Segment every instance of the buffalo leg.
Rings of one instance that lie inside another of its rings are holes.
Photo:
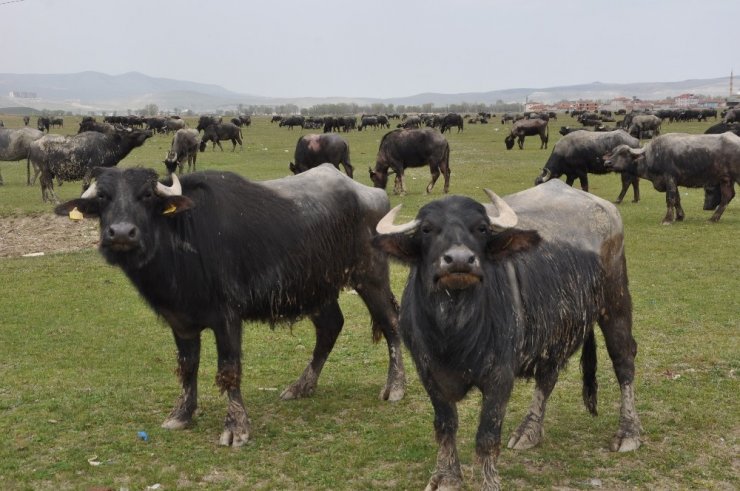
[[[720,186],[721,198],[720,203],[710,219],[710,221],[715,222],[719,221],[720,218],[730,201],[734,198],[735,194],[734,187],[734,181],[728,177],[723,177],[720,182]]]
[[[373,337],[376,341],[382,332],[387,344],[389,356],[389,368],[386,382],[380,393],[381,400],[397,401],[403,398],[405,393],[405,372],[403,363],[400,338],[398,330],[398,305],[387,281],[388,274],[387,266],[380,271],[380,267],[375,268],[375,274],[353,281],[355,288],[369,310],[372,320]],[[387,280],[382,282],[374,278],[383,278]]]
[[[426,193],[429,194],[432,190],[436,182],[440,176],[440,172],[439,167],[438,165],[430,165],[431,179],[427,187],[426,188]]]
[[[456,446],[456,434],[458,427],[458,417],[456,407],[454,403],[447,402],[433,395],[434,389],[428,390],[434,410],[435,416],[434,421],[435,437],[439,446],[437,456],[435,469],[424,491],[445,490],[457,490],[462,489],[462,474]]]
[[[674,222],[676,218],[674,214],[677,208],[677,203],[679,203],[680,198],[679,199],[677,186],[670,180],[666,185],[665,191],[666,195],[666,201],[667,211],[665,216],[662,222],[663,225],[668,225]],[[680,208],[680,203],[678,206]]]
[[[502,488],[496,467],[501,445],[501,431],[507,405],[513,386],[513,376],[509,377],[500,374],[492,378],[495,382],[491,381],[483,390],[483,401],[479,425],[476,437],[476,454],[482,466],[483,480],[482,490],[498,491]]]
[[[440,170],[442,171],[444,178],[445,182],[443,190],[445,194],[447,194],[449,190],[449,184],[450,180],[451,172],[448,165],[440,165]]]
[[[175,404],[175,406],[161,426],[167,429],[182,429],[190,424],[197,406],[197,376],[200,358],[201,339],[199,333],[196,338],[188,339],[181,338],[173,332],[178,351],[178,360],[177,373],[182,386],[182,392]]]
[[[312,315],[311,319],[314,323],[316,335],[316,342],[311,360],[300,377],[282,392],[280,397],[285,400],[295,399],[310,396],[315,390],[320,374],[342,328],[344,319],[336,299],[320,310],[318,314]]]
[[[582,191],[588,192],[589,188],[588,176],[587,173],[583,173],[578,176],[578,177]]]
[[[637,351],[637,345],[631,333],[632,327],[631,300],[630,295],[626,287],[626,274],[623,266],[608,283],[614,286],[605,291],[605,298],[609,299],[609,303],[604,308],[598,321],[604,335],[606,347],[621,390],[621,401],[619,427],[611,443],[611,450],[622,452],[636,450],[640,445],[640,432],[641,428],[635,405],[634,386],[634,376],[635,372],[634,361]]]
[[[575,175],[566,175],[566,184],[570,186],[573,186],[573,183],[576,181],[574,180],[578,177]]]
[[[250,434],[250,425],[240,390],[241,378],[241,348],[242,328],[240,319],[227,319],[220,325],[212,326],[216,341],[218,356],[218,369],[216,377],[216,384],[222,392],[227,394],[229,404],[222,434],[220,438],[220,444],[226,446],[240,447],[248,441]]]
[[[512,435],[508,443],[507,447],[511,449],[520,450],[525,450],[533,447],[540,443],[544,435],[544,428],[543,423],[547,401],[558,379],[558,374],[556,369],[541,372],[539,370],[536,375],[536,386],[530,408],[522,423]]]

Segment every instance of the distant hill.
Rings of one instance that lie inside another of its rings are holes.
[[[437,106],[464,102],[491,104],[498,102],[522,102],[526,100],[549,103],[565,100],[589,99],[608,100],[618,96],[635,97],[645,100],[653,100],[688,93],[716,96],[727,96],[730,77],[669,82],[617,84],[597,82],[570,86],[543,88],[523,88],[454,94],[424,93],[411,96],[382,99],[333,97],[329,98],[276,98],[236,93],[216,85],[152,77],[135,72],[118,75],[109,75],[92,71],[71,74],[0,74],[0,107],[29,107],[35,109],[57,109],[82,113],[90,111],[123,111],[140,109],[149,104],[156,104],[161,110],[188,109],[198,112],[233,109],[238,105],[270,105],[293,104],[304,107],[325,103],[356,103],[362,105],[375,103],[413,105],[433,104]],[[11,92],[19,93],[22,97],[10,97]]]

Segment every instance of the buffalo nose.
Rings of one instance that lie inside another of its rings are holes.
[[[126,222],[122,223],[119,223],[109,226],[106,232],[106,240],[110,243],[125,246],[130,246],[139,241],[139,229],[133,224]]]
[[[468,248],[459,244],[447,250],[442,257],[443,267],[449,268],[452,267],[460,267],[469,268],[477,263],[476,255]]]

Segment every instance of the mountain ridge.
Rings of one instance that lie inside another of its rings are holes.
[[[234,92],[218,85],[149,76],[135,71],[117,75],[111,75],[95,71],[85,71],[68,74],[22,74],[0,73],[0,107],[28,106],[37,109],[58,109],[74,111],[112,111],[137,110],[148,104],[156,104],[162,110],[189,109],[199,113],[224,109],[234,109],[239,105],[276,105],[293,104],[303,108],[316,104],[343,103],[365,105],[376,103],[400,105],[421,105],[431,103],[438,107],[450,104],[469,103],[494,104],[498,102],[517,102],[534,101],[546,103],[578,99],[608,100],[619,96],[649,100],[662,99],[690,93],[721,97],[729,95],[730,77],[691,79],[675,82],[657,82],[613,83],[597,81],[591,83],[541,88],[527,87],[475,92],[449,93],[427,92],[408,96],[385,98],[361,97],[273,97]],[[36,94],[34,98],[10,97],[10,92]]]

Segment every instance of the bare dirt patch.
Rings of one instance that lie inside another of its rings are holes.
[[[51,214],[30,215],[5,217],[0,218],[0,257],[18,257],[31,254],[69,252],[96,247],[99,239],[98,225],[97,220],[84,220],[76,222],[64,217]]]

